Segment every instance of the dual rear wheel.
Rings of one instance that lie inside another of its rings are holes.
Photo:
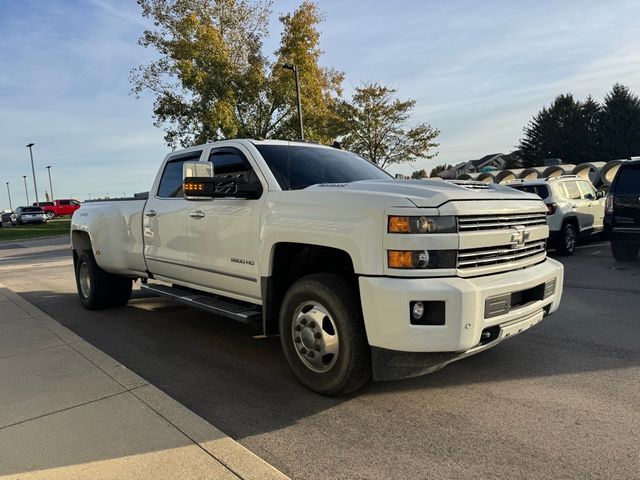
[[[80,253],[77,259],[75,267],[77,289],[82,305],[89,310],[97,310],[112,307],[124,306],[130,300],[132,289],[132,279],[112,274],[105,271],[97,265],[92,250],[85,250]]]

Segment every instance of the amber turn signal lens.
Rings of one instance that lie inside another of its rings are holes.
[[[388,223],[388,233],[411,233],[410,221],[410,217],[404,216],[389,216]]]
[[[389,268],[399,268],[408,269],[414,268],[413,253],[412,251],[406,251],[388,250],[388,264]]]

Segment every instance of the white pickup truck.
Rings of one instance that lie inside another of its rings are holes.
[[[438,370],[453,361],[480,352],[535,325],[559,307],[563,283],[563,265],[546,257],[547,209],[539,197],[499,185],[433,180],[397,180],[361,157],[339,149],[304,142],[229,140],[170,153],[163,161],[150,192],[137,198],[88,202],[73,214],[71,236],[79,299],[88,310],[127,304],[134,280],[141,279],[141,289],[257,326],[261,335],[280,335],[283,352],[296,377],[310,389],[325,395],[340,395],[353,391],[367,381],[406,378]]]

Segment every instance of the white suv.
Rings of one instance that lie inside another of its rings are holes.
[[[602,192],[597,191],[590,181],[573,175],[510,182],[508,186],[523,191],[536,194],[543,199],[548,209],[547,222],[550,229],[550,241],[559,253],[566,255],[574,254],[577,238],[603,232],[604,202]]]

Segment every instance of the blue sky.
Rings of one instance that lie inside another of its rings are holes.
[[[346,72],[345,94],[361,82],[380,81],[398,88],[400,97],[416,99],[415,121],[426,121],[442,130],[438,158],[391,170],[409,174],[414,168],[430,168],[437,163],[455,163],[492,153],[512,151],[521,136],[522,127],[539,109],[560,93],[571,92],[581,99],[590,94],[600,100],[616,80],[640,92],[640,2],[634,1],[394,1],[354,1],[322,0],[318,3],[327,16],[322,28],[323,64]],[[134,0],[2,0],[0,6],[0,209],[8,206],[5,182],[10,181],[14,206],[26,203],[22,175],[29,175],[29,196],[33,202],[33,187],[26,143],[35,142],[34,153],[40,197],[48,186],[45,166],[51,165],[55,197],[87,198],[91,196],[130,194],[148,189],[161,159],[167,153],[162,130],[152,125],[150,96],[138,99],[129,94],[129,69],[149,60],[153,54],[135,43],[146,25]],[[280,33],[277,14],[293,10],[298,1],[274,1],[271,36],[265,46],[269,52],[276,49]]]

